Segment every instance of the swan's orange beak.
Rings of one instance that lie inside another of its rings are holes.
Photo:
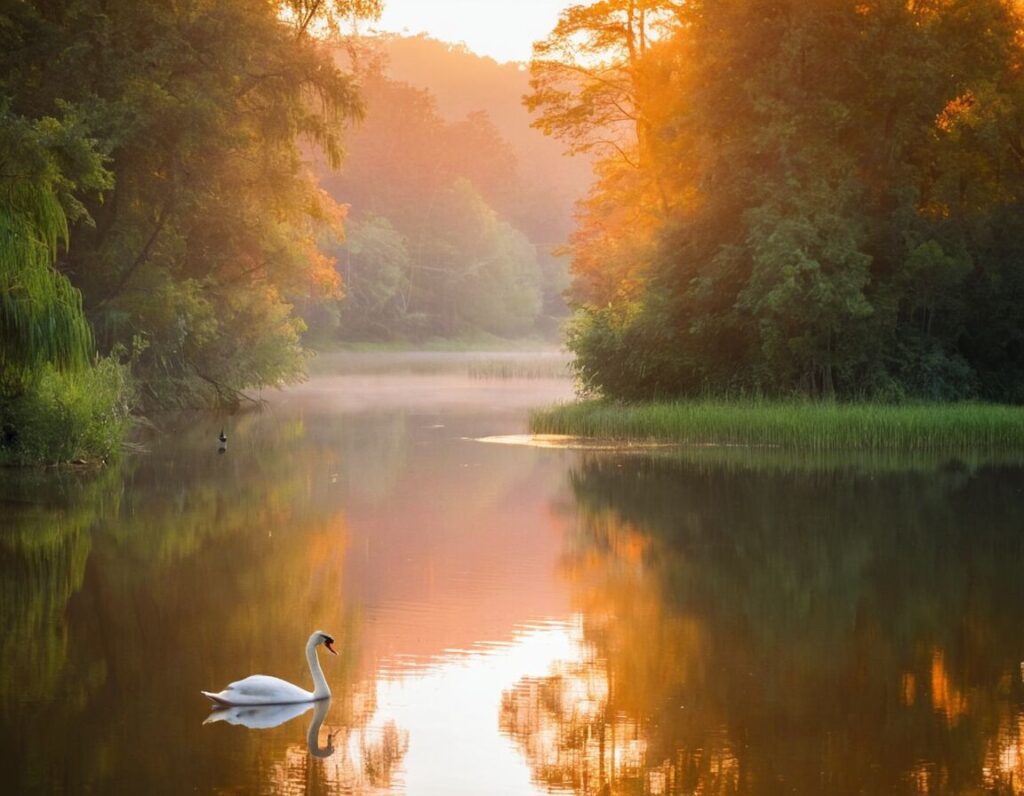
[[[333,641],[325,641],[324,644],[327,650],[332,654],[337,655],[336,651],[333,647]]]

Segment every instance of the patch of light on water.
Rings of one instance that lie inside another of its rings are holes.
[[[407,734],[408,749],[401,763],[399,792],[422,793],[485,792],[517,794],[547,792],[533,781],[529,765],[511,739],[502,733],[497,719],[501,711],[503,694],[524,678],[548,676],[557,665],[583,660],[582,617],[578,617],[519,625],[508,642],[482,642],[463,649],[454,647],[427,659],[399,654],[382,661],[376,680],[376,709],[365,730],[371,734],[388,732],[389,726]],[[351,738],[348,752],[351,759],[359,759],[361,738]]]
[[[610,451],[646,451],[654,449],[681,447],[679,443],[666,443],[608,440],[557,434],[512,434],[475,438],[475,441],[490,444],[495,444],[569,450]],[[712,447],[710,446],[694,446],[689,447]]]

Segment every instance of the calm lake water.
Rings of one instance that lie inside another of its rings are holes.
[[[308,384],[268,398],[266,410],[224,419],[230,450],[217,454],[218,417],[165,421],[142,453],[102,472],[0,472],[0,793],[452,794],[1024,794],[1024,470],[1019,463],[927,457],[886,459],[733,449],[633,453],[543,449],[476,442],[477,437],[523,433],[527,408],[570,396],[568,381],[551,378],[470,378],[458,356],[412,361],[408,357],[332,376],[329,361]],[[317,627],[334,634],[340,655],[321,657],[334,698],[317,710],[303,707],[214,715],[200,693],[253,673],[274,674],[310,687],[302,646]]]

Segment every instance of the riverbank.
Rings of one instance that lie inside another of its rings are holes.
[[[892,405],[867,403],[828,403],[772,401],[723,401],[709,400],[625,405],[596,399],[535,410],[530,415],[530,431],[539,434],[559,434],[612,440],[669,442],[698,445],[748,445],[819,450],[964,450],[973,449],[1024,450],[1024,407],[969,403]]]

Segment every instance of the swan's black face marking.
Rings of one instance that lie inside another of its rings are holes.
[[[333,654],[337,654],[336,650],[333,648],[334,640],[332,637],[322,634],[322,638],[321,643],[323,643],[327,650]]]

